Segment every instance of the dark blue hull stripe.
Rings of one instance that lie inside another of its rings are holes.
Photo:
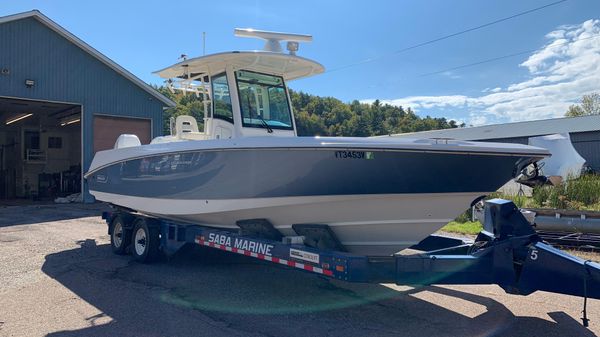
[[[123,195],[158,198],[199,200],[328,195],[415,193],[441,193],[495,191],[512,177],[517,163],[531,159],[526,155],[455,153],[390,151],[374,150],[355,151],[294,149],[259,149],[216,151],[199,151],[159,155],[120,162],[98,170],[86,177],[90,190]]]

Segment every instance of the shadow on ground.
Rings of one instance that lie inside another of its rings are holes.
[[[170,260],[148,265],[132,262],[130,257],[112,255],[109,245],[97,246],[94,240],[86,240],[79,248],[48,255],[41,270],[103,313],[88,318],[89,328],[54,333],[50,336],[89,336],[120,335],[129,336],[242,335],[363,336],[367,335],[450,336],[530,335],[551,336],[596,336],[563,312],[548,313],[557,323],[530,317],[516,317],[502,304],[487,297],[440,287],[400,290],[374,284],[350,284],[335,281],[304,272],[259,262],[253,259],[198,247],[187,247]],[[446,297],[451,308],[446,308],[418,297],[426,293],[439,297]],[[463,307],[458,307],[467,301],[470,307],[480,308],[480,312],[465,313]]]
[[[0,227],[6,227],[16,225],[36,224],[41,223],[55,221],[74,219],[85,217],[98,216],[99,212],[110,209],[105,203],[83,204],[78,203],[70,204],[38,203],[36,204],[14,206],[0,206]]]

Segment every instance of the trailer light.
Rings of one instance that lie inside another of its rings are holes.
[[[336,269],[336,271],[340,272],[344,272],[345,270],[344,266],[337,265],[335,269]]]
[[[33,115],[33,113],[29,113],[29,114],[22,115],[18,117],[8,120],[7,120],[5,124],[8,125],[24,119],[29,117]]]

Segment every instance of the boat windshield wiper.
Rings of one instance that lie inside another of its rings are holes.
[[[259,113],[256,113],[256,117],[260,120],[264,128],[266,128],[268,133],[273,133],[273,130],[268,124],[262,117]],[[252,106],[250,102],[250,97],[246,95],[249,111],[249,115],[250,119],[252,119],[253,111]]]
[[[273,133],[273,130],[269,125],[262,117],[263,116],[258,115],[257,117],[259,118],[263,125],[267,130],[268,133]]]

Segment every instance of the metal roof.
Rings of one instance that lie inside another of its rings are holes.
[[[397,134],[391,135],[395,137],[428,138],[450,138],[460,140],[481,140],[536,136],[560,133],[570,133],[596,131],[600,131],[600,115],[591,115],[593,116],[570,117],[547,119],[542,120],[508,123],[482,126],[426,131],[410,133]]]
[[[118,73],[137,85],[144,90],[168,106],[176,106],[175,102],[174,102],[128,71],[86,43],[53,21],[37,10],[30,11],[2,17],[0,17],[0,24],[32,17],[45,25],[85,51]]]

